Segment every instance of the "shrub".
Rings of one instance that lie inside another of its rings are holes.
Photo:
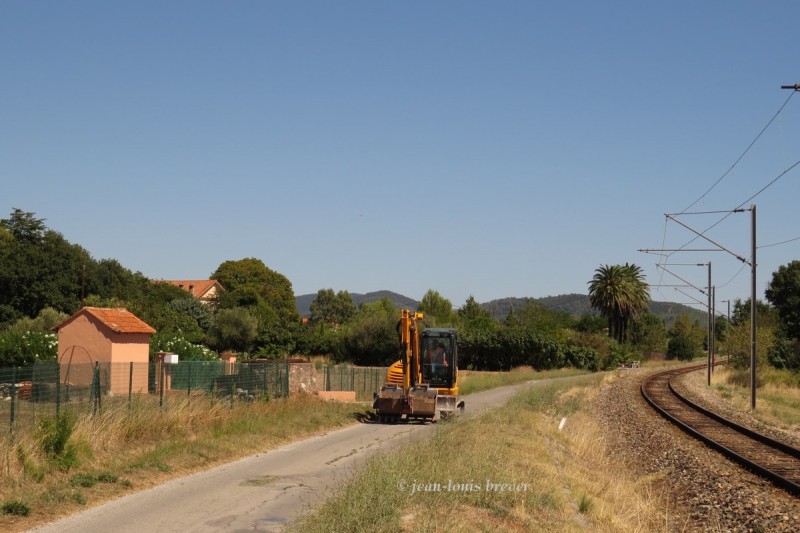
[[[684,335],[677,335],[669,339],[667,354],[667,359],[676,359],[684,361],[690,361],[697,355],[699,348],[692,339]]]
[[[75,419],[71,412],[66,412],[57,418],[45,417],[40,420],[38,429],[40,446],[44,455],[56,465],[58,469],[66,472],[79,464],[77,448],[70,440],[75,426]]]
[[[23,502],[18,500],[11,500],[3,503],[0,509],[0,513],[4,515],[24,516],[28,516],[31,510],[29,506]]]

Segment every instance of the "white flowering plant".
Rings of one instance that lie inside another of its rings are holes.
[[[151,356],[157,352],[168,352],[178,354],[180,361],[216,361],[220,359],[217,353],[205,346],[187,341],[180,332],[175,333],[171,332],[163,333],[159,332],[151,338]]]
[[[58,358],[58,342],[56,333],[33,331],[28,331],[21,333],[17,331],[7,331],[0,334],[0,367],[25,366],[30,366],[36,363],[56,363]]]

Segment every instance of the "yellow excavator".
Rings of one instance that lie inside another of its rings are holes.
[[[387,372],[386,384],[375,395],[373,407],[380,422],[419,421],[425,422],[463,413],[465,402],[458,399],[457,330],[450,328],[426,328],[421,331],[418,322],[424,318],[424,314],[403,309],[397,327],[399,342],[400,359],[390,366]]]

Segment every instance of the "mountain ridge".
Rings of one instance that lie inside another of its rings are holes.
[[[577,318],[588,314],[595,315],[600,313],[591,307],[588,295],[576,293],[569,293],[560,295],[537,298],[529,297],[509,297],[491,300],[480,305],[491,313],[494,318],[502,320],[507,316],[512,308],[520,309],[531,302],[537,302],[552,311],[565,313]],[[706,313],[683,304],[668,302],[650,301],[649,311],[663,318],[669,328],[678,316],[686,314],[693,320],[705,321]],[[397,308],[417,309],[419,301],[389,290],[380,290],[362,294],[358,293],[349,293],[357,307],[363,303],[371,303],[387,296]],[[317,293],[295,296],[297,309],[301,316],[309,316],[311,304],[316,297]]]

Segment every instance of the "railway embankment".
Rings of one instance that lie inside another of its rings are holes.
[[[625,378],[612,381],[604,385],[595,402],[595,412],[603,428],[604,437],[617,459],[625,462],[645,480],[656,483],[659,489],[668,497],[674,512],[683,515],[686,529],[694,531],[796,531],[800,516],[800,500],[792,495],[730,461],[718,452],[695,440],[657,414],[641,397],[640,388],[643,379],[654,370],[629,371]],[[770,427],[733,408],[704,385],[705,375],[700,372],[690,374],[681,380],[681,388],[706,407],[753,429],[796,445],[797,433]]]

